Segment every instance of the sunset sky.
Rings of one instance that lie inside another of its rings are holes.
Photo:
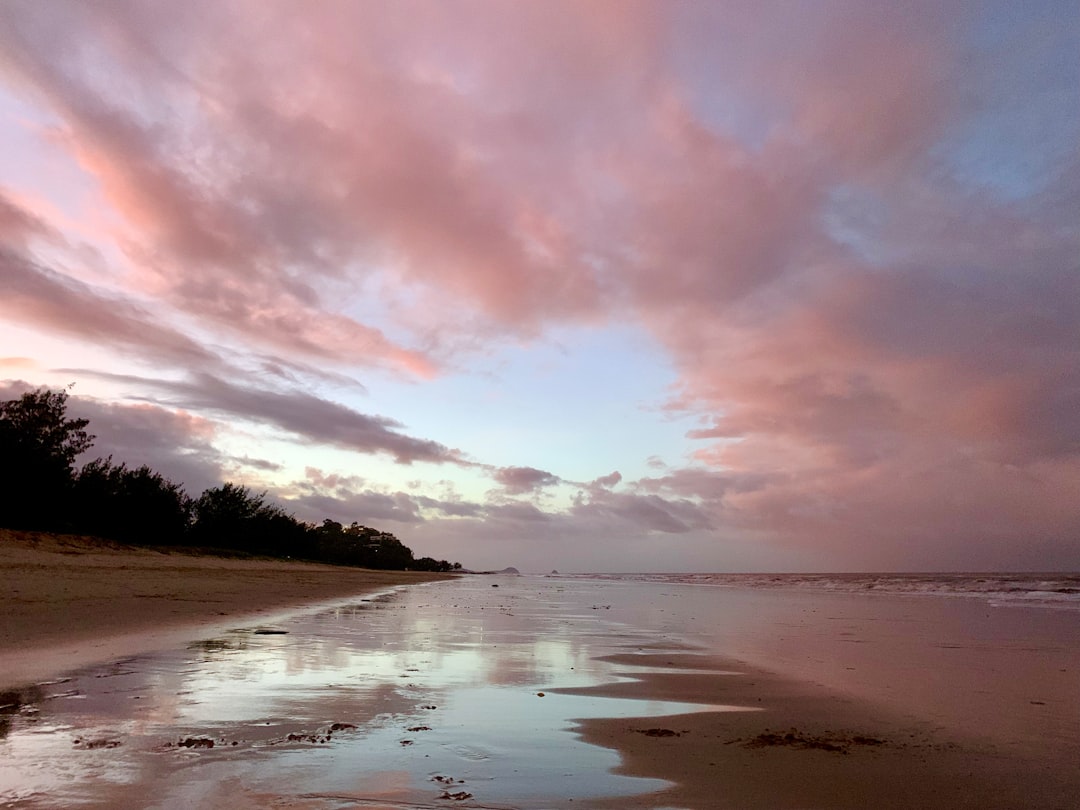
[[[360,2],[2,0],[0,25],[0,398],[73,383],[71,411],[90,417],[96,454],[155,468],[196,494],[226,479],[268,492],[301,519],[355,521],[393,531],[418,553],[488,568],[638,571],[1080,569],[1080,8],[1075,1],[929,2],[589,2]]]

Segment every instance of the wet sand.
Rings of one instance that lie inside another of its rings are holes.
[[[445,579],[447,575],[389,571],[377,571],[275,560],[237,559],[142,549],[70,536],[0,530],[0,689],[51,676],[63,671],[140,652],[172,646],[223,627],[314,602],[366,593],[396,585]]]
[[[661,613],[674,642],[670,652],[644,650],[607,657],[612,663],[635,666],[624,673],[629,679],[585,691],[610,696],[729,703],[760,707],[761,712],[699,713],[630,723],[613,719],[587,719],[581,726],[585,740],[617,748],[624,758],[620,772],[676,782],[657,798],[661,806],[696,808],[958,808],[1071,808],[1080,794],[1080,613],[1066,610],[996,605],[981,599],[761,591],[673,585],[653,591],[648,605],[626,600],[629,584],[611,588],[607,599],[638,623],[644,613]]]
[[[274,619],[278,634],[258,635],[259,622],[286,604],[280,593],[301,600],[303,587],[290,585],[203,630],[199,641],[80,670],[18,693],[19,705],[0,710],[0,804],[16,808],[65,806],[140,808],[425,808],[451,806],[530,810],[569,808],[1072,808],[1080,791],[1080,645],[1075,644],[1075,614],[1012,609],[997,613],[978,603],[756,592],[536,577],[465,577]],[[128,557],[120,581],[140,587],[118,595],[128,606],[157,604],[167,618],[178,597],[208,600],[231,579],[192,578],[215,586],[191,595],[167,566],[157,592],[146,591],[141,574],[157,565]],[[111,553],[77,550],[53,583],[98,567],[117,573]],[[265,586],[283,576],[278,562],[249,569],[247,560],[229,576]],[[87,596],[81,608],[93,614],[102,604]],[[91,639],[93,620],[83,617],[80,625]]]
[[[681,669],[706,665],[699,658],[654,654],[634,659],[667,670],[638,680],[585,692],[640,700],[735,701],[758,705],[762,712],[700,713],[638,720],[596,719],[584,720],[580,728],[585,741],[618,749],[623,757],[619,773],[674,781],[675,786],[632,806],[624,801],[598,802],[597,807],[762,808],[1074,808],[1079,783],[1074,748],[1048,753],[1043,749],[1006,749],[992,741],[973,738],[808,684],[731,661],[710,661],[725,674],[686,673]]]

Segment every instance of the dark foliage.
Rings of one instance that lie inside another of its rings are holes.
[[[193,504],[193,521],[190,534],[193,542],[198,545],[255,553],[286,556],[302,556],[308,528],[279,507],[266,502],[266,493],[254,494],[245,487],[230,483],[206,490]]]
[[[43,388],[23,394],[20,398],[0,403],[0,522],[11,528],[64,529],[70,517],[74,461],[77,456],[92,446],[94,437],[86,432],[87,419],[66,419],[67,391],[53,392]]]
[[[414,567],[414,559],[412,551],[401,543],[394,535],[354,523],[347,527],[335,521],[326,519],[321,526],[312,529],[313,550],[317,558],[326,561],[378,569],[404,569]]]
[[[168,480],[145,465],[133,470],[127,468],[125,464],[114,465],[110,458],[95,460],[84,465],[74,479],[73,513],[82,532],[125,542],[159,545],[174,545],[184,542],[191,518],[192,502],[180,486]]]
[[[75,472],[75,458],[92,446],[93,437],[85,431],[89,420],[66,418],[67,393],[40,389],[0,404],[0,527],[65,531],[92,535],[133,544],[164,546],[185,545],[382,569],[441,571],[460,570],[460,564],[426,557],[416,560],[412,551],[392,534],[354,523],[347,527],[330,519],[311,527],[267,500],[266,493],[254,494],[244,486],[228,483],[209,489],[193,501],[182,488],[144,465],[134,470],[109,458],[92,460]]]
[[[460,563],[456,562],[451,564],[448,560],[436,560],[430,557],[422,557],[414,562],[410,569],[421,571],[448,572],[460,570],[462,567]]]

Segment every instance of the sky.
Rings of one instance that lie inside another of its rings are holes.
[[[337,2],[4,0],[0,7],[0,399],[40,386],[71,387],[70,412],[90,418],[96,455],[153,467],[194,494],[228,480],[265,492],[302,520],[356,522],[393,532],[420,555],[522,571],[943,571],[1080,569],[1080,7],[1064,2],[835,2],[574,0]]]

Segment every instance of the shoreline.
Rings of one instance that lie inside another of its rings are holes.
[[[128,546],[74,536],[0,530],[0,689],[14,688],[107,660],[165,648],[241,623],[266,622],[284,614],[327,601],[365,595],[394,586],[451,579],[453,575],[422,572],[368,570],[286,560],[232,558]]]

